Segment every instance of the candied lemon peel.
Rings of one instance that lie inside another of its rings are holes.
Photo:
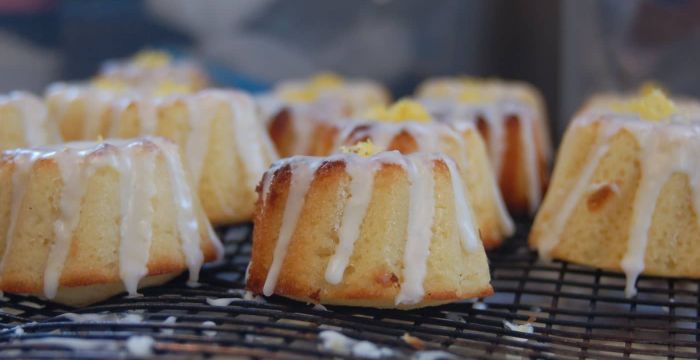
[[[678,111],[673,101],[661,90],[657,88],[647,88],[642,89],[640,95],[628,100],[617,103],[612,106],[615,111],[638,113],[641,119],[649,121],[660,121],[668,118]]]
[[[381,151],[377,146],[373,144],[371,140],[368,140],[356,143],[355,145],[349,146],[342,146],[340,149],[342,153],[349,154],[355,154],[364,157],[369,157],[376,154]]]
[[[378,121],[394,123],[408,121],[413,121],[425,123],[432,121],[432,118],[423,105],[416,101],[407,99],[402,99],[397,102],[388,108],[378,106],[370,109],[365,115],[366,118]]]

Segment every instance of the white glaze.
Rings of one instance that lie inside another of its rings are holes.
[[[470,164],[468,156],[467,144],[462,136],[449,126],[441,123],[421,123],[414,121],[407,121],[399,123],[385,123],[373,121],[336,121],[335,125],[340,129],[338,135],[334,140],[333,148],[339,150],[341,146],[354,144],[368,137],[379,150],[388,150],[393,140],[403,132],[408,133],[415,141],[417,145],[416,151],[428,153],[439,152],[447,152],[446,140],[450,139],[459,147],[458,156],[455,160],[462,171],[469,171]],[[501,229],[504,235],[509,236],[513,234],[515,226],[507,210],[505,203],[494,179],[490,183],[491,197],[495,203]],[[476,131],[472,122],[459,122],[459,131]],[[462,190],[460,194],[467,194]]]
[[[173,196],[177,209],[177,223],[184,255],[189,269],[189,282],[194,283],[198,281],[200,270],[204,259],[202,251],[200,247],[200,231],[193,204],[193,197],[175,145],[157,138],[151,138],[151,141],[159,147],[165,157],[170,175]],[[212,243],[219,242],[218,238],[209,238]]]
[[[7,106],[14,106],[19,112],[20,117],[24,127],[24,139],[28,147],[41,146],[59,141],[57,128],[54,123],[48,121],[48,112],[44,103],[32,94],[18,91],[14,91],[6,95],[0,95],[0,107]]]
[[[325,274],[326,281],[332,284],[339,284],[342,280],[343,275],[353,251],[355,243],[360,234],[361,226],[366,214],[372,195],[375,174],[382,163],[402,163],[400,156],[395,152],[385,152],[377,155],[378,161],[370,163],[368,167],[366,163],[359,161],[345,161],[345,171],[352,178],[348,188],[349,198],[344,206],[343,213],[338,233],[339,242],[334,254],[330,259]]]
[[[684,173],[688,175],[691,188],[693,207],[697,213],[700,208],[700,165],[697,161],[697,155],[700,151],[700,126],[683,118],[673,117],[666,122],[655,123],[639,120],[638,115],[626,114],[617,114],[612,117],[599,106],[579,116],[574,122],[570,131],[576,131],[577,127],[590,126],[594,121],[600,125],[599,134],[572,189],[560,194],[564,199],[561,206],[550,221],[549,231],[543,232],[538,242],[538,249],[542,258],[548,258],[561,239],[561,235],[576,206],[586,193],[601,185],[590,181],[602,158],[608,153],[611,138],[624,129],[635,137],[640,148],[639,159],[641,174],[633,205],[633,212],[627,240],[627,249],[620,265],[626,275],[625,295],[629,297],[636,294],[635,284],[638,277],[644,270],[644,261],[652,219],[661,190],[674,173]],[[620,192],[619,188],[615,187],[613,191]],[[565,188],[557,190],[563,192]]]
[[[290,163],[291,181],[283,215],[283,218],[273,255],[273,260],[267,275],[263,290],[264,295],[271,296],[274,292],[279,275],[286,253],[288,247],[290,243],[304,204],[306,195],[315,174],[317,168],[322,164],[322,160],[319,159],[308,164],[303,162],[293,161]]]
[[[64,264],[68,256],[74,231],[78,224],[82,199],[86,189],[85,178],[86,169],[83,165],[81,156],[76,149],[66,148],[55,157],[63,182],[63,187],[59,201],[59,215],[54,224],[54,240],[50,249],[44,273],[44,295],[50,299],[55,298]]]
[[[551,147],[542,107],[533,105],[523,99],[524,94],[528,92],[523,85],[515,83],[508,84],[494,83],[487,83],[481,86],[481,92],[493,95],[493,99],[488,99],[474,103],[458,102],[459,96],[465,87],[457,81],[447,80],[440,80],[433,84],[429,83],[422,92],[423,96],[421,102],[438,118],[454,125],[456,129],[463,131],[465,124],[474,124],[481,118],[487,123],[489,135],[487,143],[489,156],[496,178],[500,179],[502,173],[506,140],[505,122],[510,115],[516,116],[520,122],[520,134],[522,146],[520,150],[524,155],[525,167],[527,180],[528,204],[530,213],[534,214],[540,203],[542,195],[540,186],[542,181],[539,170],[538,159],[538,149],[547,163],[551,156]],[[429,88],[437,84],[441,81],[445,82],[440,86],[446,86],[447,92],[444,96],[435,96]],[[539,149],[535,141],[535,130],[541,143]]]
[[[10,157],[14,163],[12,201],[3,257],[0,261],[0,271],[4,271],[4,265],[13,242],[17,222],[33,165],[37,159],[54,159],[59,169],[63,184],[60,193],[57,219],[54,225],[55,237],[51,245],[44,274],[44,295],[49,299],[54,298],[59,287],[61,274],[70,249],[72,237],[80,219],[80,205],[89,179],[99,167],[111,167],[120,173],[121,214],[119,252],[119,274],[128,292],[135,295],[140,280],[148,273],[147,265],[151,243],[153,209],[151,201],[156,192],[154,178],[155,160],[158,153],[142,150],[145,143],[156,145],[166,160],[170,174],[173,195],[177,208],[177,222],[184,253],[190,272],[191,279],[196,281],[203,257],[199,244],[198,222],[192,205],[192,197],[174,145],[158,138],[145,138],[134,140],[111,140],[100,143],[76,142],[30,149],[18,149],[5,152],[4,156]],[[210,240],[218,251],[222,252],[222,246],[209,227]]]
[[[119,248],[120,276],[128,293],[132,295],[137,294],[139,281],[148,274],[148,263],[152,238],[152,220],[154,211],[152,201],[156,191],[154,179],[155,163],[155,153],[149,152],[133,157],[129,151],[118,159],[120,168],[121,206],[120,243]]]
[[[430,243],[432,239],[432,229],[435,211],[434,180],[432,159],[418,158],[408,155],[406,167],[410,182],[409,209],[407,237],[403,261],[404,266],[403,273],[403,280],[398,294],[395,300],[396,305],[404,304],[411,305],[420,302],[424,294],[423,281],[427,272],[427,262],[430,252]]]
[[[453,193],[454,195],[456,218],[461,240],[465,249],[473,250],[477,248],[480,239],[477,233],[474,219],[467,195],[464,191],[463,183],[453,159],[445,158],[445,162],[448,167],[450,173]]]
[[[474,227],[471,205],[463,192],[463,184],[454,162],[443,155],[419,153],[403,156],[397,151],[390,151],[365,158],[352,154],[338,154],[328,157],[309,157],[299,156],[278,161],[264,176],[261,198],[265,201],[269,194],[269,190],[276,174],[287,167],[292,175],[278,237],[273,254],[272,262],[262,292],[267,296],[273,295],[279,274],[303,208],[305,197],[319,167],[327,162],[342,161],[345,165],[345,172],[350,176],[347,201],[344,205],[338,229],[338,243],[325,271],[325,278],[331,284],[337,284],[341,282],[358,238],[372,196],[374,177],[381,164],[395,164],[404,168],[410,181],[409,217],[407,227],[408,236],[404,253],[404,266],[401,289],[395,300],[397,304],[415,304],[423,298],[423,283],[426,276],[435,207],[434,191],[435,185],[433,166],[436,161],[443,161],[449,169],[455,200],[455,224],[463,248],[468,251],[478,248],[479,239]]]

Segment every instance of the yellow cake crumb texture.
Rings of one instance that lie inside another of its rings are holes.
[[[143,50],[134,55],[132,59],[133,63],[145,68],[156,68],[165,66],[169,64],[171,60],[170,56],[167,52],[163,51],[155,50]]]
[[[364,157],[369,157],[374,155],[380,151],[380,149],[368,139],[368,140],[361,142],[355,144],[351,146],[341,146],[341,152],[348,154],[355,154]]]
[[[407,121],[413,121],[425,123],[429,122],[433,119],[423,105],[416,101],[407,99],[401,99],[390,107],[386,108],[380,106],[372,108],[365,114],[366,118],[378,121],[395,123]]]
[[[659,121],[667,118],[676,112],[676,107],[672,100],[668,98],[664,92],[657,88],[647,88],[641,88],[641,94],[629,100],[613,104],[613,110],[621,112],[628,112],[637,113],[643,120],[652,121]]]

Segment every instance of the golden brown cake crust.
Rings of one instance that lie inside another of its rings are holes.
[[[448,126],[438,123],[411,125],[421,127],[423,131],[433,132],[438,134],[440,151],[454,159],[460,168],[460,172],[476,214],[478,224],[484,246],[488,250],[499,247],[510,233],[509,227],[510,219],[504,208],[503,215],[499,210],[500,195],[495,188],[495,181],[488,157],[484,141],[474,128],[463,129],[460,134],[449,129],[447,134],[441,134],[441,129]],[[363,122],[355,124],[345,124],[341,122],[321,122],[317,128],[312,154],[318,156],[330,155],[333,151],[341,131],[348,131],[345,142],[338,144],[347,146],[361,141],[372,140],[372,128],[378,126],[387,126],[388,124],[373,122]],[[410,154],[423,151],[433,152],[439,149],[425,150],[419,143],[420,139],[416,138],[409,130],[404,129],[396,132],[389,142],[386,150],[396,150],[403,154]],[[519,153],[519,148],[513,147],[515,155]],[[402,124],[395,124],[397,129],[401,129]],[[525,171],[520,169],[518,173]]]
[[[621,128],[613,133],[606,142],[607,150],[595,166],[591,177],[582,196],[576,200],[570,216],[565,220],[563,228],[550,255],[554,258],[613,271],[623,271],[622,262],[629,250],[628,242],[633,221],[635,199],[641,196],[639,188],[644,175],[641,168],[648,165],[639,160],[643,145],[633,131]],[[650,210],[652,214],[643,261],[644,267],[643,274],[673,277],[700,277],[700,227],[692,199],[695,190],[691,185],[687,174],[677,170],[664,182],[657,199]],[[587,163],[591,154],[596,152],[596,144],[604,137],[603,133],[615,120],[597,118],[587,123],[572,125],[565,135],[554,172],[550,189],[537,216],[529,238],[530,245],[535,248],[541,247],[551,233],[559,212]]]
[[[0,157],[0,253],[3,265],[0,277],[0,290],[15,293],[25,293],[43,296],[46,283],[45,272],[56,242],[55,225],[61,218],[77,216],[64,213],[59,204],[65,195],[66,184],[55,155],[47,151],[45,157],[30,163],[24,196],[14,187],[12,179],[17,175],[19,163],[29,161],[9,151]],[[79,212],[75,227],[69,234],[67,256],[63,262],[57,282],[58,291],[70,289],[69,293],[77,293],[84,287],[109,285],[110,294],[124,290],[123,279],[120,273],[120,224],[123,220],[121,176],[119,170],[108,165],[110,157],[124,149],[106,143],[79,159],[83,165],[74,165],[84,169],[85,164],[98,164],[92,172],[85,172],[84,193],[79,200]],[[175,190],[168,162],[158,146],[146,140],[130,147],[132,159],[154,155],[153,185],[155,189],[151,202],[153,209],[151,244],[144,277],[170,277],[179,274],[188,268],[178,225],[177,205],[173,197]],[[219,252],[209,236],[207,220],[195,196],[193,210],[198,226],[197,240],[205,262],[216,259]],[[19,199],[15,228],[8,246],[9,225],[11,221],[13,196]],[[80,299],[71,298],[70,303],[81,303]],[[90,293],[90,298],[99,296]]]
[[[327,282],[324,275],[329,259],[334,252],[338,241],[337,228],[347,194],[344,190],[350,180],[344,161],[326,161],[319,167],[307,193],[300,218],[285,256],[274,293],[302,301],[328,304],[390,308],[410,308],[435,305],[456,300],[490,295],[493,291],[490,285],[487,261],[481,245],[475,251],[465,251],[455,239],[454,216],[449,170],[443,162],[435,160],[435,169],[437,209],[428,264],[428,272],[424,281],[425,291],[423,299],[416,304],[396,306],[395,300],[402,283],[402,256],[406,233],[408,186],[405,169],[397,164],[382,164],[375,176],[372,198],[342,280],[337,286]],[[248,273],[247,288],[256,293],[262,293],[270,268],[288,197],[293,174],[289,164],[265,175],[274,177],[263,181],[271,181],[267,199],[260,197],[257,203],[253,236],[252,258]],[[262,194],[262,186],[257,190]]]

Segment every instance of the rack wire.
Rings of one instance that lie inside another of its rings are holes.
[[[34,298],[7,294],[0,301],[0,358],[107,358],[148,356],[170,358],[349,358],[380,353],[353,353],[353,347],[326,347],[318,336],[322,331],[332,330],[357,341],[367,341],[388,358],[515,358],[610,359],[614,358],[653,359],[658,358],[679,359],[700,357],[699,281],[643,277],[638,282],[638,295],[630,299],[624,297],[624,277],[620,274],[558,262],[544,263],[525,245],[528,224],[521,224],[515,237],[499,250],[489,254],[495,296],[488,298],[411,311],[340,307],[320,307],[276,297],[265,299],[245,293],[243,280],[250,253],[250,225],[218,229],[226,244],[226,260],[203,271],[201,287],[187,287],[184,276],[164,286],[145,289],[141,298],[118,297],[87,308],[73,309]],[[145,342],[147,351],[135,344]]]

